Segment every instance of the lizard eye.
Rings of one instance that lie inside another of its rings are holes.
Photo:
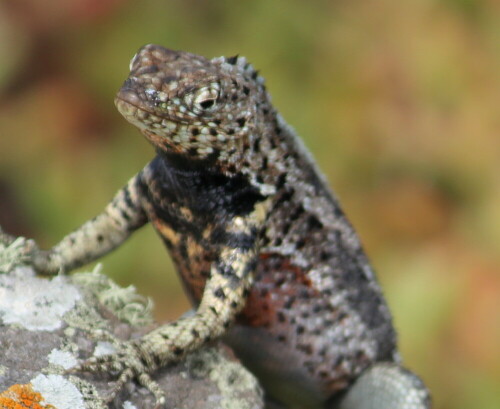
[[[213,83],[208,86],[202,87],[197,90],[187,98],[187,102],[191,105],[191,110],[196,114],[201,114],[205,112],[210,112],[216,105],[219,98],[220,92],[220,85],[217,83]]]

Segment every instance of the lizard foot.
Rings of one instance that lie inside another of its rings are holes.
[[[147,389],[155,398],[155,409],[159,409],[165,405],[166,401],[166,397],[159,384],[152,379],[151,375],[157,368],[153,361],[154,357],[152,357],[142,350],[137,340],[132,341],[126,341],[118,343],[114,343],[117,348],[117,352],[104,355],[94,356],[78,364],[66,372],[71,373],[79,372],[102,373],[110,373],[116,376],[117,380],[109,396],[105,399],[107,404],[114,400],[117,395],[127,382],[135,379],[139,384]]]
[[[16,237],[6,233],[0,228],[0,273],[5,273],[11,271],[12,268],[18,265],[34,265],[33,260],[34,256],[33,255],[38,249],[34,241],[23,237]]]
[[[35,241],[21,236],[17,237],[4,232],[0,226],[0,250],[2,247],[6,250],[11,249],[11,252],[15,252],[16,264],[31,265],[39,274],[48,275],[55,275],[63,271],[61,261],[58,257],[58,255],[50,251],[40,250]]]

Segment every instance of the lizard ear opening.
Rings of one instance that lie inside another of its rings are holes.
[[[219,83],[211,83],[210,85],[200,88],[190,95],[186,97],[186,102],[188,102],[193,113],[199,115],[203,113],[212,111],[216,106],[219,99],[220,93],[220,87]]]
[[[198,104],[204,109],[208,109],[212,107],[215,103],[215,99],[207,99],[203,101]]]

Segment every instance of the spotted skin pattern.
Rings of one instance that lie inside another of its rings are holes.
[[[185,52],[173,51],[154,44],[140,49],[130,63],[130,75],[118,93],[115,102],[119,112],[143,134],[156,150],[156,157],[124,187],[102,213],[66,237],[50,251],[33,251],[33,262],[40,273],[52,274],[73,269],[99,257],[117,247],[134,231],[148,222],[152,223],[171,255],[196,310],[194,315],[160,327],[142,338],[124,343],[116,354],[91,358],[76,369],[98,372],[119,371],[118,388],[133,377],[155,394],[158,406],[165,403],[165,396],[150,376],[157,369],[179,359],[212,339],[223,337],[249,369],[258,376],[270,398],[294,408],[322,408],[331,396],[337,396],[368,368],[383,362],[399,367],[395,333],[388,308],[358,238],[308,152],[272,105],[262,78],[243,57],[217,58],[211,60]],[[397,408],[416,409],[429,407],[421,403]]]

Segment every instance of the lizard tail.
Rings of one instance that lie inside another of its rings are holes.
[[[377,363],[365,371],[348,390],[344,395],[334,401],[327,407],[334,409],[431,409],[431,401],[430,394],[423,382],[418,376],[406,369],[394,363]]]

